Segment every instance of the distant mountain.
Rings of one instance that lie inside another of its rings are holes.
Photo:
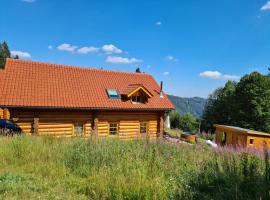
[[[190,98],[180,97],[171,95],[167,95],[171,101],[174,105],[176,109],[180,114],[184,114],[188,112],[195,116],[195,117],[200,118],[202,115],[204,107],[206,103],[206,99],[198,97],[194,97]]]

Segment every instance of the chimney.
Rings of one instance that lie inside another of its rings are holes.
[[[160,86],[160,98],[163,98],[163,81],[161,81]]]

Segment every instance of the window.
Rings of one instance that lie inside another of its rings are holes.
[[[120,99],[120,96],[118,90],[114,89],[107,89],[107,93],[109,98],[112,99]]]
[[[226,143],[227,141],[227,134],[228,133],[224,132],[223,131],[221,140],[221,144],[223,147]]]
[[[147,134],[148,130],[148,123],[146,122],[140,122],[140,133],[143,134]]]
[[[75,135],[78,136],[82,136],[83,134],[83,129],[84,131],[83,127],[83,123],[77,122],[76,124],[75,122],[74,131]]]
[[[146,102],[146,98],[143,96],[132,96],[131,101],[132,99],[132,103],[144,104]]]
[[[117,135],[118,133],[118,123],[110,123],[109,126],[109,134],[112,135]]]
[[[249,142],[252,146],[254,143],[254,138],[250,138]]]

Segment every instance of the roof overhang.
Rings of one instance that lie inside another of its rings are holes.
[[[270,138],[270,133],[268,133],[257,131],[246,129],[238,127],[229,126],[225,125],[214,124],[213,126],[216,128],[217,128],[224,131],[232,131],[241,133],[250,135],[254,135],[269,136]]]
[[[53,110],[51,109],[68,110],[84,110],[101,111],[111,111],[109,110],[118,111],[170,111],[175,109],[173,108],[126,108],[108,107],[68,107],[50,106],[3,106],[5,105],[1,106],[5,108],[20,109],[38,109],[43,110],[48,109]]]
[[[149,98],[153,97],[153,96],[144,86],[140,86],[138,87],[127,94],[127,97],[130,97],[140,90],[142,90],[148,97]]]

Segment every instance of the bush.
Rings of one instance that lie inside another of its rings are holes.
[[[197,120],[192,114],[188,113],[180,117],[180,119],[179,128],[184,131],[189,132],[197,132],[199,129],[199,124]]]
[[[171,111],[169,117],[170,115],[170,120],[171,128],[175,128],[173,129],[178,128],[179,128],[180,124],[180,114],[176,111]]]

